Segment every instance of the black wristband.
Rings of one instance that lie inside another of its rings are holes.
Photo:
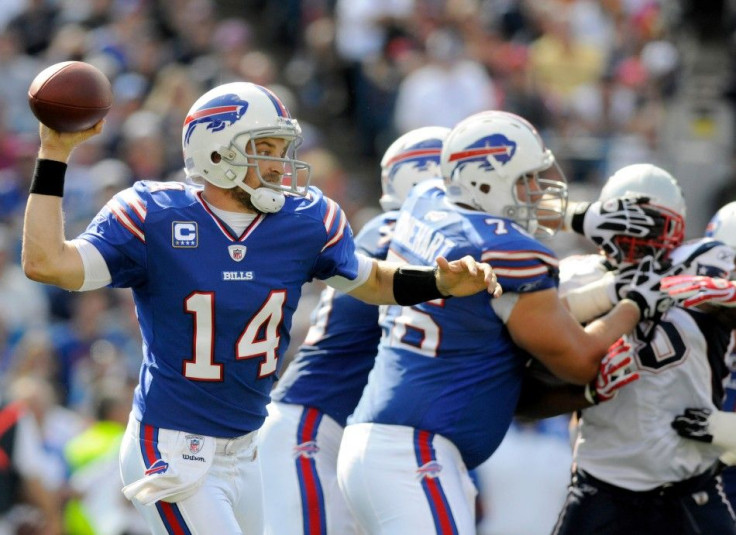
[[[393,285],[393,289],[394,297],[397,303],[404,306],[408,306],[440,298],[447,298],[452,297],[441,294],[436,284],[436,272],[438,268],[426,268],[414,266],[408,266],[404,267],[399,267],[394,274]]]
[[[582,235],[584,234],[583,226],[585,215],[590,206],[591,203],[587,202],[580,202],[575,207],[575,211],[572,217],[571,222],[571,229],[575,232]]]
[[[63,197],[64,181],[67,164],[59,161],[44,159],[37,159],[29,192],[32,194],[38,194]]]

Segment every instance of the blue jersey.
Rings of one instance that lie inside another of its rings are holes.
[[[440,434],[452,441],[459,449],[468,468],[473,468],[488,458],[499,444],[510,424],[519,395],[524,361],[504,325],[491,306],[491,298],[485,291],[468,297],[437,300],[409,307],[386,306],[380,323],[384,330],[375,364],[362,397],[349,423],[370,422],[408,426]],[[407,198],[399,215],[387,259],[432,266],[439,254],[451,260],[468,255],[492,265],[505,292],[532,292],[556,287],[558,261],[554,254],[512,221],[481,212],[465,210],[446,201],[443,193],[435,190]]]
[[[143,360],[134,400],[134,416],[142,422],[153,426],[221,437],[238,436],[259,428],[264,420],[270,391],[280,366],[280,360],[289,343],[289,331],[303,284],[315,278],[324,279],[338,275],[354,280],[359,271],[351,229],[340,207],[313,187],[306,198],[289,196],[278,214],[259,214],[239,237],[204,204],[200,189],[180,183],[142,181],[112,197],[81,236],[101,251],[112,277],[111,287],[132,287],[143,343]]]
[[[313,407],[328,415],[343,426],[357,403],[367,380],[368,374],[373,365],[381,332],[378,322],[378,307],[363,302],[328,286],[321,294],[319,303],[312,313],[310,329],[303,344],[274,389],[271,396],[273,400]],[[385,260],[397,213],[392,211],[375,217],[365,225],[355,239],[357,248],[365,255]]]

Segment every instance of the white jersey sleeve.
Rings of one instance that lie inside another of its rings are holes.
[[[729,453],[736,456],[736,413],[720,411],[716,411],[711,416],[709,424],[710,430],[713,437],[713,444],[723,449],[725,453]]]
[[[84,281],[82,287],[77,291],[89,291],[107,286],[112,280],[110,272],[102,255],[94,245],[83,239],[75,239],[70,241],[77,249],[82,259],[84,270]]]
[[[573,255],[566,257],[560,261],[559,268],[559,291],[560,295],[564,295],[574,289],[579,288],[593,282],[600,280],[608,271],[605,266],[605,257],[597,254],[591,254],[587,255]]]
[[[338,275],[329,278],[325,280],[325,283],[335,289],[344,293],[348,293],[352,290],[360,286],[368,280],[372,270],[373,264],[373,260],[362,254],[356,253],[356,257],[358,261],[358,274],[354,280],[349,279]]]
[[[615,302],[612,296],[614,292],[614,274],[606,268],[602,255],[592,254],[594,255],[573,255],[564,259],[560,263],[560,294],[573,316],[581,323],[586,323],[606,313],[614,306]]]

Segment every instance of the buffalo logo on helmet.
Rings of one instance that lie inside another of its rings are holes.
[[[409,147],[393,157],[385,165],[390,168],[389,177],[393,178],[403,166],[407,166],[415,168],[419,170],[427,170],[431,164],[438,164],[442,147],[442,140],[438,139],[429,139]]]
[[[449,162],[454,162],[456,167],[460,169],[470,164],[478,163],[481,169],[488,171],[494,170],[496,164],[502,166],[508,163],[513,157],[516,151],[517,144],[501,134],[493,134],[481,138],[464,149],[449,155]]]
[[[188,144],[195,128],[199,125],[208,125],[205,127],[213,132],[218,132],[235,123],[243,117],[247,110],[249,105],[247,101],[241,99],[235,94],[227,94],[211,100],[186,117],[184,124],[187,128],[185,136],[185,143]]]

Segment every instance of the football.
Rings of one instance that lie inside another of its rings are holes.
[[[66,61],[49,66],[38,74],[31,83],[28,92],[29,105],[36,118],[42,123],[54,130],[61,132],[79,132],[90,128],[103,118],[109,111],[113,102],[113,94],[111,84],[106,75],[93,65],[79,61]]]

